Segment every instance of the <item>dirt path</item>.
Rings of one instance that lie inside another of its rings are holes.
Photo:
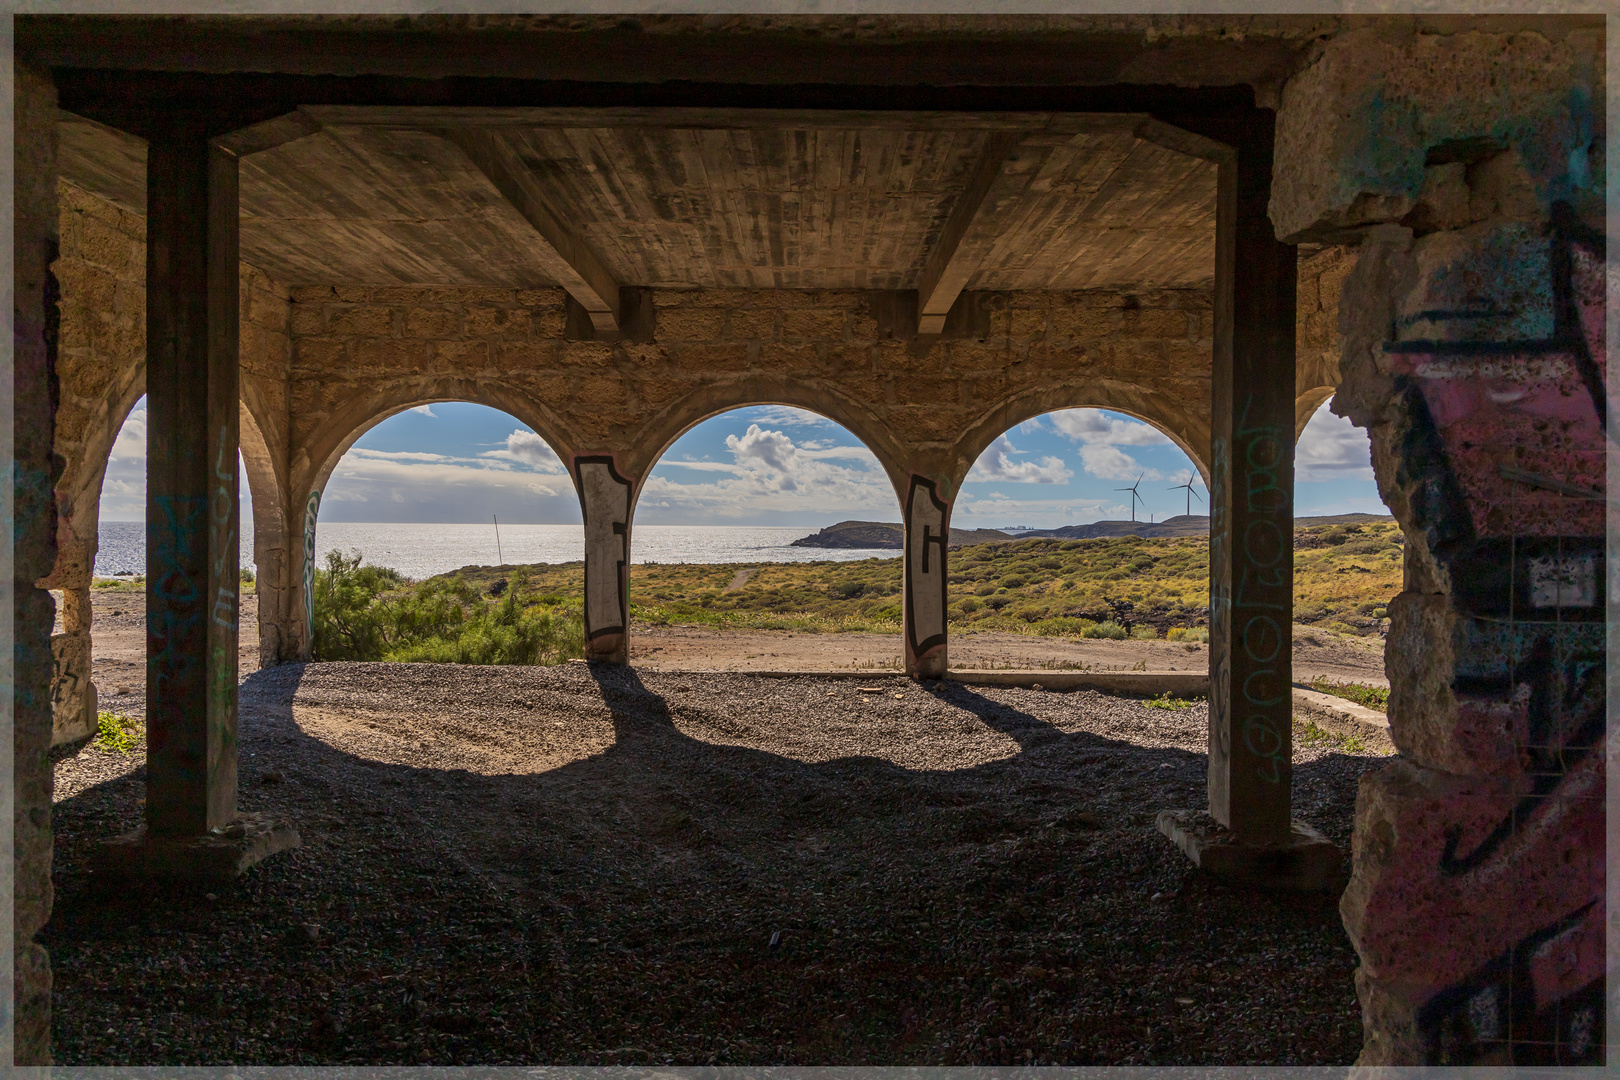
[[[1297,895],[1227,886],[1199,872],[1153,827],[1156,812],[1205,806],[1206,706],[1166,710],[1096,693],[920,684],[874,673],[881,694],[861,694],[846,680],[684,674],[622,668],[319,664],[281,666],[248,675],[241,688],[240,807],[291,818],[304,841],[205,896],[99,887],[89,865],[97,844],[141,819],[142,757],[90,750],[56,767],[54,914],[43,935],[55,968],[55,1055],[64,1064],[1345,1064],[1361,1049],[1351,950],[1332,893]],[[1385,759],[1343,748],[1295,743],[1294,812],[1347,848],[1359,775]]]
[[[814,634],[789,631],[722,631],[696,626],[635,628],[631,640],[631,663],[647,670],[741,671],[756,670],[899,670],[902,644],[896,634]],[[951,666],[956,669],[1025,668],[1204,671],[1209,667],[1206,644],[1036,637],[1003,632],[957,633],[949,643]],[[140,592],[93,592],[93,677],[104,702],[120,697],[120,687],[136,694],[143,689],[145,655],[144,598]],[[1307,682],[1318,677],[1385,686],[1382,639],[1348,637],[1296,625],[1294,653],[1295,681]],[[243,675],[258,669],[257,598],[249,594],[243,601],[239,661]]]

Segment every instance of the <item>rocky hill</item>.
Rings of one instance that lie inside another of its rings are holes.
[[[793,541],[791,546],[832,549],[870,548],[875,549],[901,549],[904,545],[903,527],[900,523],[860,521],[850,520],[829,526],[815,534]],[[952,529],[948,546],[955,547],[991,542],[1004,542],[1014,538],[998,530],[982,529],[974,530]]]

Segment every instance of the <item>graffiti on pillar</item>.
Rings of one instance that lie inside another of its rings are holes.
[[[306,506],[303,527],[303,587],[305,630],[304,640],[306,649],[312,648],[314,639],[314,576],[316,568],[316,534],[318,510],[322,494],[317,490],[310,493]]]
[[[167,740],[165,702],[170,701],[171,684],[183,688],[193,677],[192,672],[205,653],[194,638],[203,621],[205,584],[193,570],[200,563],[195,548],[206,539],[207,500],[202,497],[155,495],[150,498],[158,516],[148,526],[149,596],[157,602],[148,605],[147,620],[149,677],[154,699],[149,704],[149,748],[161,751]]]
[[[239,585],[237,522],[238,505],[237,501],[235,447],[230,444],[228,427],[221,425],[219,433],[214,474],[215,487],[211,501],[211,530],[213,573],[216,591],[210,616],[217,627],[234,632],[237,627],[237,596]]]
[[[1415,807],[1402,835],[1398,863],[1366,903],[1383,911],[1357,945],[1380,960],[1380,977],[1428,987],[1416,1015],[1429,1063],[1601,1064],[1604,1044],[1604,828],[1605,640],[1604,491],[1606,418],[1603,239],[1558,204],[1546,237],[1541,305],[1551,318],[1516,320],[1551,332],[1516,336],[1490,333],[1518,315],[1486,301],[1420,312],[1410,318],[1447,329],[1442,340],[1405,340],[1385,346],[1408,422],[1397,481],[1413,493],[1414,518],[1452,582],[1455,727],[1449,734],[1453,748],[1478,764],[1485,778]],[[1507,272],[1487,262],[1454,275],[1459,281],[1499,281]]]
[[[629,527],[632,483],[619,473],[611,456],[576,456],[575,463],[584,520],[585,542],[585,613],[587,640],[594,641],[608,636],[625,634],[628,621],[627,588],[627,569],[629,561]]]
[[[912,656],[920,658],[946,644],[946,554],[949,540],[948,535],[949,504],[940,499],[935,483],[920,476],[912,475],[905,505],[905,533],[904,603],[907,643]]]

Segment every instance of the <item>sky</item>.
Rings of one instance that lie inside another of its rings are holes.
[[[733,410],[697,424],[672,445],[652,471],[636,509],[638,525],[778,525],[816,529],[847,518],[899,521],[898,499],[874,456],[846,429],[809,411],[773,405]],[[453,523],[486,521],[494,514],[511,523],[578,524],[579,502],[562,463],[543,440],[505,412],[466,403],[441,403],[408,410],[380,423],[361,437],[336,466],[323,498],[321,519],[336,522]],[[1138,485],[1137,519],[1156,520],[1187,512],[1189,495],[1180,485],[1192,478],[1191,512],[1206,514],[1208,494],[1187,457],[1153,426],[1109,410],[1079,409],[1049,413],[1011,429],[993,441],[972,468],[952,512],[956,527],[1049,527],[1131,517],[1131,494],[1118,489]],[[1386,511],[1372,481],[1367,435],[1322,406],[1310,422],[1296,450],[1296,516]],[[107,520],[141,520],[145,496],[145,398],[132,411],[113,448],[103,489],[102,517]],[[252,512],[244,477],[244,514]]]

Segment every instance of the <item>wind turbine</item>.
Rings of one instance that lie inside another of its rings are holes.
[[[1135,508],[1137,501],[1141,498],[1138,493],[1139,484],[1146,473],[1140,475],[1137,482],[1131,486],[1113,489],[1117,491],[1128,491],[1132,493],[1133,498],[1131,506],[1131,519],[1134,524],[1136,522],[1135,513]],[[1145,500],[1141,500],[1145,504]]]
[[[1187,513],[1190,517],[1190,505],[1191,499],[1196,494],[1193,489],[1192,479],[1190,477],[1187,482],[1181,485],[1173,486],[1167,490],[1186,490],[1188,495],[1187,506]],[[1200,501],[1203,501],[1200,495]]]

